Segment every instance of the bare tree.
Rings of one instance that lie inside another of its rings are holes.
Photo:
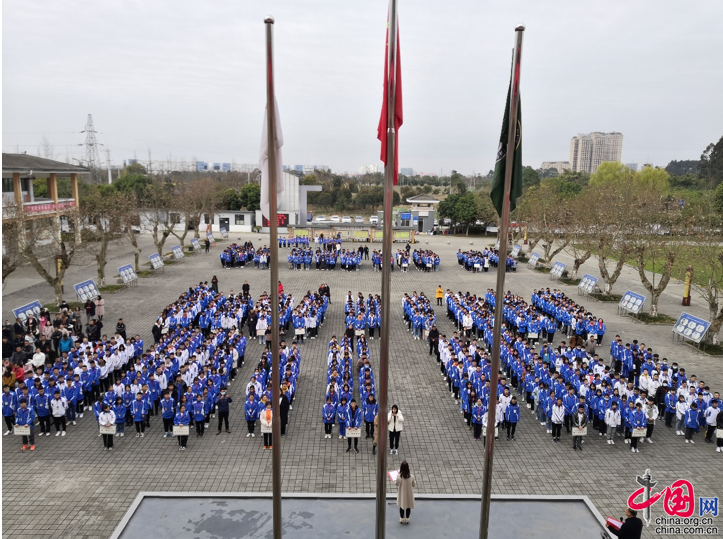
[[[56,158],[54,147],[51,143],[48,137],[44,135],[41,141],[41,147],[42,157],[53,160]]]
[[[6,222],[2,227],[2,240],[3,244],[2,263],[2,281],[3,287],[8,276],[16,270],[24,260],[23,252],[25,240],[24,236],[25,232],[25,224],[19,217],[15,220]]]
[[[172,233],[175,226],[179,221],[178,214],[172,211],[173,195],[168,185],[159,182],[155,182],[148,186],[146,191],[145,202],[146,209],[145,213],[150,225],[153,240],[159,255],[163,257],[163,248],[167,239]]]
[[[61,234],[59,220],[56,216],[51,218],[33,220],[31,225],[34,229],[30,239],[26,242],[23,251],[23,256],[46,282],[54,289],[56,306],[62,302],[62,283],[66,272],[78,252],[76,248],[76,240],[79,230],[65,234]],[[49,268],[44,265],[43,260],[50,263]],[[55,268],[51,268],[53,264],[57,264]],[[47,228],[41,229],[44,224]],[[54,277],[53,272],[57,273]]]
[[[100,287],[105,284],[105,267],[107,263],[108,248],[111,243],[119,241],[123,237],[122,232],[126,213],[130,210],[130,197],[124,193],[116,190],[109,186],[102,185],[100,186],[92,186],[87,194],[83,197],[80,207],[80,215],[85,245],[95,258],[97,269],[97,275]]]

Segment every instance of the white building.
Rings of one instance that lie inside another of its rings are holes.
[[[571,170],[570,162],[566,161],[557,161],[553,162],[542,162],[540,169],[544,171],[554,169],[560,174],[566,170]]]
[[[581,134],[571,139],[570,154],[570,158],[569,162],[573,171],[577,172],[581,171],[590,173],[594,173],[602,162],[621,162],[623,135],[618,132],[605,133],[597,132],[593,132],[589,134]]]
[[[377,172],[377,166],[375,165],[364,165],[359,168],[359,174],[373,174]]]

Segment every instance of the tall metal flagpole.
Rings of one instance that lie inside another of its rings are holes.
[[[395,126],[394,119],[395,111],[397,44],[397,0],[390,0],[388,17],[387,68],[387,146],[384,187],[382,287],[380,366],[379,379],[378,436],[376,510],[376,539],[385,539],[386,511],[386,487],[387,475],[386,442],[388,434],[387,425],[389,349],[390,335],[391,273],[392,231],[392,210],[394,179],[395,147]]]
[[[505,168],[503,207],[501,218],[499,256],[500,264],[498,265],[495,302],[492,358],[488,415],[488,425],[486,435],[486,447],[483,471],[482,501],[479,539],[487,539],[489,531],[490,509],[493,465],[494,433],[496,420],[497,388],[500,364],[501,330],[503,319],[503,305],[505,274],[505,261],[507,257],[507,238],[509,222],[511,182],[514,163],[520,83],[520,71],[524,25],[517,25],[516,30],[516,44],[513,57],[513,65]]]
[[[273,17],[269,16],[264,19],[266,29],[267,130],[268,138],[268,171],[270,242],[270,281],[271,313],[272,395],[272,482],[273,504],[273,539],[282,539],[281,467],[280,404],[279,308],[278,284],[278,241],[277,218],[277,175],[276,118],[273,61]]]

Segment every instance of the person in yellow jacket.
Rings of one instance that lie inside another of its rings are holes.
[[[436,297],[438,307],[443,305],[442,299],[443,300],[444,295],[444,291],[440,284],[436,290]]]

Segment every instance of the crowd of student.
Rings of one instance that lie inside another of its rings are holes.
[[[458,264],[467,271],[475,273],[484,272],[488,272],[490,267],[498,268],[499,264],[499,252],[495,249],[490,249],[486,248],[481,251],[474,250],[462,251],[460,248],[457,253]],[[509,254],[505,260],[506,272],[516,272],[517,266],[517,261]]]
[[[370,340],[374,339],[375,331],[381,331],[381,297],[377,294],[369,294],[366,300],[360,291],[355,299],[349,290],[345,298],[344,313],[345,311],[345,336],[351,340],[356,336],[365,336],[367,329]]]
[[[312,249],[294,248],[290,253],[287,258],[289,265],[289,269],[298,271],[307,270],[311,270],[314,264],[317,271],[335,270],[338,264],[340,269],[347,271],[359,271],[362,261],[362,251],[352,249],[326,250],[317,249],[315,253]]]
[[[405,249],[398,249],[395,255],[396,263],[403,273],[407,272],[411,261],[417,270],[425,272],[439,271],[440,260],[440,256],[430,250],[421,250],[416,249],[410,253],[410,246],[408,243]]]
[[[498,403],[494,423],[503,427],[509,440],[514,440],[522,408],[528,408],[555,442],[560,442],[562,427],[572,436],[572,446],[582,451],[582,440],[590,426],[612,446],[616,437],[622,437],[633,453],[639,452],[638,440],[642,438],[651,444],[656,421],[664,416],[666,428],[673,428],[691,444],[696,433],[703,431],[707,443],[716,442],[716,428],[723,429],[723,414],[719,414],[720,396],[694,376],[688,377],[685,371],[636,341],[624,344],[618,335],[611,343],[609,366],[597,352],[604,331],[604,323],[558,291],[533,291],[530,305],[522,297],[506,294],[503,314],[505,318],[500,355],[502,373],[497,386]],[[453,399],[476,440],[487,425],[486,415],[490,390],[489,386],[495,294],[489,289],[484,297],[447,291],[445,297],[448,317],[461,331],[448,339],[437,331],[432,303],[422,294],[405,295],[403,301],[406,323],[413,328],[415,323],[429,329],[425,336],[430,343],[429,355],[434,353]],[[530,341],[530,319],[540,321],[540,317],[554,321],[554,327],[544,324],[545,342],[538,352]],[[571,335],[570,343],[563,341],[556,347],[549,343],[558,331]],[[723,440],[718,438],[716,452],[723,452]]]
[[[224,269],[239,268],[245,268],[247,264],[253,262],[255,269],[268,269],[270,261],[270,250],[266,245],[257,249],[254,248],[252,242],[245,242],[243,245],[233,244],[220,253],[221,264]]]

